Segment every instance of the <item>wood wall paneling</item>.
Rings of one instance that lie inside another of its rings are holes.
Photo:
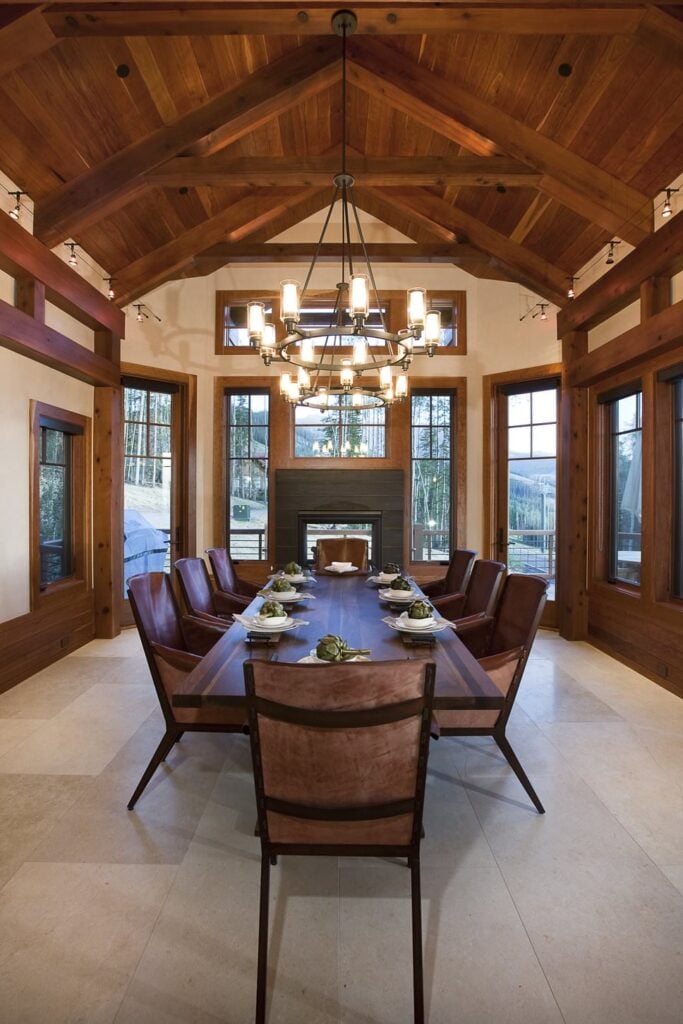
[[[588,342],[587,331],[571,333],[562,340],[562,356],[563,360],[560,409],[560,448],[558,502],[558,581],[557,586],[558,624],[561,637],[570,640],[585,640],[587,633],[588,609],[587,584],[586,579],[588,531],[588,394],[586,388],[572,387],[568,380],[572,365],[586,354]]]

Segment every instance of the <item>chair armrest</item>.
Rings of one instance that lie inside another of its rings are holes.
[[[479,659],[485,657],[488,649],[494,622],[494,618],[483,613],[465,617],[455,621],[456,633],[471,653]]]
[[[236,596],[250,599],[247,602],[248,604],[253,597],[258,595],[258,591],[262,589],[262,585],[255,584],[251,582],[238,577],[236,580],[237,592]]]
[[[431,581],[421,585],[420,588],[426,597],[436,597],[445,595],[445,578]]]
[[[501,693],[506,697],[514,679],[516,672],[524,653],[524,647],[518,647],[479,659],[479,664],[487,673]]]
[[[432,603],[435,609],[445,618],[452,620],[458,619],[461,614],[465,602],[466,596],[463,592],[447,595],[439,597],[433,599]]]
[[[189,673],[202,661],[201,657],[188,651],[183,651],[153,642],[150,645],[155,658],[165,662],[173,668]]]
[[[184,615],[181,620],[181,629],[188,651],[195,655],[204,656],[225,633],[231,624],[210,616],[205,616]]]
[[[231,592],[221,591],[217,591],[213,593],[213,603],[218,615],[228,615],[232,616],[235,613],[241,613],[250,603],[250,599]]]

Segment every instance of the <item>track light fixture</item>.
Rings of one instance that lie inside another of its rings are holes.
[[[136,315],[135,318],[136,322],[141,323],[145,320],[151,317],[155,319],[157,322],[161,323],[162,319],[144,303],[132,303],[133,307],[136,311]]]
[[[550,304],[547,302],[538,302],[528,308],[526,312],[519,318],[520,322],[525,320],[528,316],[532,319],[539,317],[541,321],[545,322],[548,320],[547,309]]]
[[[681,190],[678,188],[667,188],[665,191],[665,201],[662,210],[662,217],[666,219],[672,216],[671,196],[675,194]]]
[[[613,265],[615,262],[614,256],[615,254],[615,248],[621,241],[614,239],[609,242],[609,249],[606,260],[606,265]]]
[[[21,197],[25,194],[21,190],[8,193],[15,197],[15,204],[9,212],[9,216],[16,221],[19,221],[21,213]]]
[[[114,278],[110,277],[104,279],[108,284],[107,296],[110,301],[115,298],[115,293],[113,287],[113,282]]]
[[[70,249],[70,254],[68,260],[68,264],[73,268],[77,267],[78,261],[77,257],[75,253],[76,243],[70,242],[65,242],[64,245]]]
[[[577,280],[576,276],[571,276],[567,279],[569,280],[569,285],[567,293],[567,298],[571,300],[575,298],[574,282]]]
[[[138,323],[142,323],[146,317],[146,314],[143,313],[143,304],[134,304],[134,308],[136,309],[136,318],[135,318]]]

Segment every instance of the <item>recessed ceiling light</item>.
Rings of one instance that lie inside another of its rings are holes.
[[[573,73],[573,68],[571,64],[567,63],[561,63],[558,67],[558,74],[562,77],[568,77]]]
[[[178,191],[180,195],[185,195],[187,194],[189,190],[187,186],[183,186],[179,187]]]
[[[130,68],[127,64],[123,63],[116,67],[116,73],[118,77],[122,78],[126,78],[130,73]]]
[[[506,192],[506,188],[504,184],[500,183],[499,182],[496,186],[496,191],[500,194],[505,194]]]

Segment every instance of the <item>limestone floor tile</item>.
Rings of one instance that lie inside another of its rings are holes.
[[[28,737],[33,732],[43,724],[43,719],[13,718],[0,718],[0,757]]]
[[[136,627],[132,626],[123,629],[119,636],[110,640],[94,640],[75,651],[71,657],[101,657],[105,658],[118,657],[140,657],[144,660],[142,647]]]
[[[63,777],[28,775],[0,775],[0,889],[31,854],[35,847],[81,794],[88,780],[82,777]]]
[[[12,877],[0,894],[0,990],[2,994],[2,1019],[9,1024],[70,1024],[79,1020],[88,1024],[111,1024],[177,870],[168,866],[35,864],[28,862]]]
[[[0,758],[0,773],[98,775],[158,704],[155,693],[147,685],[122,683],[116,686],[98,683],[93,685],[78,697],[67,707]]]
[[[662,872],[668,879],[678,890],[683,897],[683,863],[680,864],[670,865],[659,865]]]
[[[260,861],[235,857],[211,861],[183,863],[116,1019],[116,1024],[240,1024],[252,1021],[255,1005]],[[284,858],[272,869],[270,967],[270,1023],[331,1024],[337,1020],[337,987],[338,875],[335,861]]]
[[[560,721],[580,721],[611,720],[617,718],[616,712],[556,664],[552,662],[539,660],[528,664],[515,702],[536,723]]]
[[[91,659],[77,659],[70,655],[0,695],[0,718],[48,719],[55,716],[91,687],[98,679]]]
[[[227,737],[219,734],[187,734],[158,769],[133,811],[127,811],[127,803],[142,772],[163,731],[155,716],[151,716],[155,729],[148,729],[146,723],[139,731],[145,742],[141,742],[137,733],[99,777],[88,779],[82,794],[33,852],[33,860],[84,862],[139,863],[180,863],[187,852],[223,764]]]
[[[241,856],[252,861],[260,859],[260,845],[255,833],[257,813],[253,778],[238,772],[223,771],[217,779],[197,826],[186,857],[187,862],[194,860],[224,860]]]
[[[580,780],[545,778],[544,784],[547,815],[531,819],[496,797],[508,792],[508,784],[492,780],[492,795],[475,794],[471,797],[502,874],[520,914],[567,1024],[671,1024],[679,1020],[682,991],[683,903],[681,896],[609,811]]]
[[[497,866],[464,865],[455,860],[450,868],[422,869],[425,1002],[429,1024],[479,1024],[501,1020],[509,1024],[560,1024],[562,1018]],[[412,1020],[412,968],[410,874],[405,866],[378,861],[372,863],[347,861],[341,869],[340,996],[342,1021],[348,1024],[410,1024]]]

